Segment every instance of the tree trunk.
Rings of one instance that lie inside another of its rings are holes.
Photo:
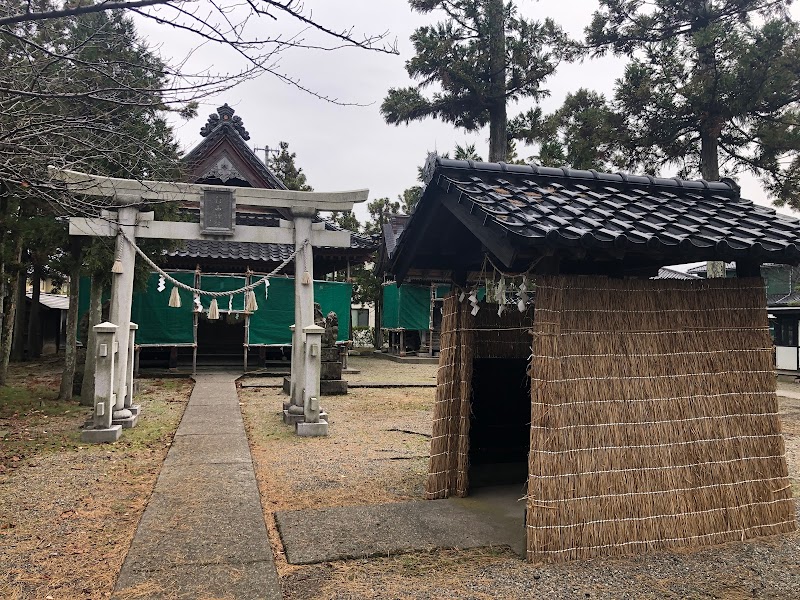
[[[70,278],[69,305],[66,329],[65,362],[59,394],[59,400],[68,400],[72,398],[73,385],[77,359],[77,331],[79,292],[81,266],[81,248],[79,240],[71,239],[72,264],[70,272]]]
[[[21,261],[22,251],[22,242],[21,236],[17,238],[14,257],[17,265],[17,275],[10,281],[8,299],[9,304],[5,316],[2,334],[2,353],[0,356],[0,386],[5,386],[7,382],[8,368],[11,351],[11,346],[13,338],[17,304],[16,300],[18,287],[20,284],[24,285],[24,270],[18,265]]]
[[[720,179],[719,168],[718,145],[718,133],[710,126],[703,125],[701,133],[701,174],[703,178],[708,181],[717,181]]]
[[[83,377],[80,396],[82,405],[92,406],[94,403],[94,377],[96,365],[96,336],[93,328],[102,321],[102,303],[103,287],[99,277],[92,277],[91,282],[90,301],[88,319],[88,330],[85,335],[86,339],[86,352]]]
[[[25,360],[25,337],[27,333],[26,314],[26,289],[27,278],[22,270],[22,278],[19,286],[17,286],[15,320],[13,337],[10,360],[14,362],[19,362]]]
[[[506,65],[504,9],[504,0],[486,0],[486,18],[489,31],[490,72],[489,125],[489,162],[498,162],[506,160],[508,147],[507,130],[506,90]]]
[[[35,265],[32,277],[32,287],[31,308],[28,321],[27,337],[28,359],[35,359],[40,357],[42,350],[41,327],[41,285],[42,269],[40,265]]]
[[[719,181],[718,133],[710,126],[703,124],[701,134],[701,174],[703,178],[708,181]],[[707,278],[722,278],[726,277],[726,269],[724,261],[708,261],[706,267],[706,274]]]

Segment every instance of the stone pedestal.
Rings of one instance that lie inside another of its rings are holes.
[[[322,437],[328,435],[328,423],[324,421],[314,423],[304,422],[298,422],[296,425],[296,432],[299,437]]]
[[[320,380],[320,394],[323,396],[340,395],[344,395],[348,393],[348,384],[347,380],[341,379],[335,380]],[[283,381],[283,391],[286,395],[290,393],[291,385],[290,377],[285,377]],[[289,403],[284,400],[283,407],[284,411],[289,408]]]
[[[341,360],[341,355],[339,347],[328,347],[322,349],[320,377],[320,391],[321,395],[343,395],[347,394],[347,381],[342,379],[343,366]]]
[[[81,441],[85,443],[112,443],[117,441],[121,437],[122,427],[121,425],[111,425],[111,427],[99,429],[84,429],[81,433]]]
[[[131,414],[131,416],[124,418],[115,418],[112,420],[112,424],[121,426],[123,429],[127,429],[135,427],[138,423],[139,415],[137,414]]]
[[[96,355],[94,408],[91,422],[88,428],[81,430],[81,441],[88,443],[104,443],[117,441],[121,435],[122,425],[112,423],[113,414],[117,408],[118,399],[115,390],[116,360],[118,352],[118,343],[116,337],[118,328],[114,323],[104,322],[94,327],[96,342],[95,349]],[[126,417],[131,415],[127,412]]]

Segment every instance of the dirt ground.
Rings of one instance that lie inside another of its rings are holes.
[[[185,380],[143,380],[137,401],[143,408],[138,427],[125,431],[120,441],[113,445],[82,445],[78,429],[90,411],[74,402],[62,403],[55,401],[61,363],[52,362],[12,366],[10,387],[3,392],[14,396],[0,399],[0,599],[98,599],[110,596],[116,579],[192,389],[192,382]]]
[[[286,563],[272,513],[279,510],[398,501],[421,498],[426,471],[434,388],[354,389],[345,397],[324,397],[323,407],[330,412],[330,438],[299,439],[279,419],[284,396],[276,389],[242,389],[240,393],[266,519],[286,599],[318,599],[537,598],[717,598],[732,599],[755,598],[786,599],[800,597],[800,533],[716,546],[693,552],[657,553],[626,559],[584,561],[555,566],[528,564],[505,549],[419,553],[377,559],[345,561],[298,567]],[[355,358],[349,365],[363,370],[358,381],[434,381],[437,365],[403,365],[370,358]],[[800,399],[780,398],[789,467],[795,496],[800,498]],[[781,384],[781,389],[800,392],[800,385]]]
[[[330,413],[331,433],[329,438],[299,439],[279,419],[283,397],[278,389],[242,389],[240,394],[269,532],[286,599],[513,598],[800,598],[800,533],[679,553],[658,553],[627,559],[585,561],[556,566],[529,565],[505,549],[451,550],[299,567],[286,564],[272,514],[278,510],[420,499],[425,479],[434,388],[355,389],[345,397],[325,397],[323,405]],[[0,599],[95,599],[109,596],[191,391],[191,383],[184,380],[143,380],[140,401],[144,408],[141,423],[114,446],[83,446],[77,430],[88,409],[54,400],[60,364],[48,362],[13,367],[11,387],[0,389]],[[350,366],[361,368],[360,381],[433,382],[437,365],[405,365],[359,357]],[[780,398],[783,429],[795,497],[800,497],[800,399]],[[800,393],[800,384],[779,384],[779,390]]]

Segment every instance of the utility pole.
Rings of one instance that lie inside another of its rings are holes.
[[[268,146],[262,148],[256,147],[253,148],[254,152],[264,151],[264,161],[265,165],[269,166],[269,158],[270,154],[277,156],[281,151],[277,148],[271,148]]]

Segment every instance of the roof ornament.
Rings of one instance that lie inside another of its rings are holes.
[[[436,152],[429,152],[424,166],[422,170],[422,177],[423,181],[426,185],[430,183],[437,165],[437,161],[439,157]]]
[[[735,193],[737,197],[741,197],[741,188],[737,181],[732,178],[728,177],[724,177],[719,180],[723,183],[727,184]]]
[[[250,140],[250,135],[244,127],[242,119],[238,116],[234,116],[235,110],[226,103],[217,109],[217,114],[213,114],[209,115],[207,123],[201,128],[200,133],[202,137],[206,137],[212,133],[216,128],[227,123],[246,141]]]

